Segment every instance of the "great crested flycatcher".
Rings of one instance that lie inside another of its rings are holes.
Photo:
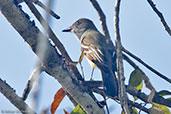
[[[99,32],[91,20],[85,18],[81,18],[74,23],[73,24],[70,28],[62,30],[64,31],[62,32],[71,32],[75,34],[79,40],[80,40],[82,53],[84,53],[89,61],[90,65],[94,68],[96,66],[101,70],[103,82],[105,89],[105,93],[113,97],[118,96],[118,81],[116,77],[115,72],[117,71],[116,66],[116,51],[114,46],[111,40],[106,38],[104,35]],[[84,57],[80,57],[81,59],[81,60],[78,61],[81,62],[82,58]]]

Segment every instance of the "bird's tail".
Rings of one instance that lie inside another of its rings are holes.
[[[111,71],[113,70],[108,70],[108,72],[106,72],[102,70],[101,70],[103,81],[103,82],[105,89],[105,93],[110,96],[114,97],[118,96],[118,91],[119,93],[118,86],[119,88],[118,84],[118,81],[114,72]]]

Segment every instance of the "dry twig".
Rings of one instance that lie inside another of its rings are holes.
[[[96,10],[100,18],[101,26],[102,24],[102,29],[106,38],[110,39],[109,31],[108,30],[106,22],[106,17],[102,10],[100,6],[96,0],[90,0],[90,1]]]
[[[124,52],[139,62],[151,71],[163,79],[170,83],[171,83],[171,79],[170,79],[156,70],[147,64],[138,57],[133,54],[127,50],[123,47],[122,48],[123,53]]]
[[[125,85],[124,80],[125,82],[124,71],[123,65],[122,54],[122,47],[120,35],[119,26],[119,13],[121,0],[116,0],[115,7],[114,23],[115,35],[116,53],[117,51],[117,71],[119,79],[119,97],[121,104],[122,107],[124,112],[126,113],[124,114],[130,114],[129,108],[128,105],[128,97],[126,93]]]
[[[147,0],[150,5],[155,13],[158,15],[165,29],[171,37],[171,31],[169,27],[164,18],[163,14],[157,9],[155,4],[154,4],[152,0]]]

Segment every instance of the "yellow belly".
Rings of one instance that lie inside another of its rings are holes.
[[[96,64],[94,63],[90,60],[86,58],[88,61],[90,65],[93,69],[96,67]]]

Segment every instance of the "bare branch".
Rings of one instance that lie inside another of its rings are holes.
[[[54,18],[59,19],[60,19],[60,16],[59,16],[49,8],[44,5],[43,3],[38,0],[32,0],[32,2],[33,2],[42,8],[54,17]],[[23,0],[15,0],[13,1],[17,3],[17,4],[25,1]]]
[[[65,64],[62,57],[57,51],[54,46],[53,47],[48,39],[47,42],[47,47],[46,54],[45,58],[42,59],[37,53],[36,51],[38,43],[39,40],[40,42],[40,38],[46,38],[35,25],[34,23],[30,21],[27,14],[22,11],[22,9],[18,9],[21,7],[16,7],[16,5],[14,5],[13,1],[9,0],[0,0],[0,9],[2,13],[16,30],[28,44],[29,44],[33,51],[38,57],[42,63],[47,73],[48,73],[52,76],[58,80],[58,81],[67,92],[73,97],[76,102],[80,104],[80,105],[86,112],[91,114],[92,113],[104,114],[104,110],[100,108],[97,104],[86,92],[81,89],[79,85],[72,77],[70,72],[65,68],[64,64]]]
[[[33,0],[33,2],[41,7],[55,18],[58,19],[60,19],[60,16],[59,16],[54,12],[47,7],[41,2],[38,0]]]
[[[107,96],[104,91],[103,89],[99,89],[98,87],[102,87],[103,86],[102,81],[87,81],[89,82],[85,82],[84,86],[87,88],[91,88],[90,90],[99,94],[103,96]],[[128,85],[125,85],[126,89],[127,92],[133,96],[135,96],[145,102],[148,103],[148,100],[149,96],[142,92],[137,90],[133,87]],[[171,100],[163,98],[164,97],[159,96],[158,97],[156,93],[152,101],[156,103],[161,104],[166,106],[171,107]],[[148,112],[148,109],[147,109],[139,104],[134,102],[136,104],[132,104],[134,103],[130,100],[128,100],[128,104],[136,107],[143,110],[143,111]],[[112,100],[117,100],[119,99],[113,98],[110,96],[107,97],[114,99]]]
[[[135,107],[147,113],[149,113],[149,109],[148,109],[140,104],[132,101],[130,100],[128,100],[128,104],[132,106],[133,107]]]
[[[146,95],[146,94],[135,89],[134,87],[127,85],[126,88],[127,92],[132,95],[135,96],[136,96],[143,101],[147,103],[148,101],[148,95]],[[171,107],[171,100],[163,98],[163,97],[155,95],[152,101],[156,103],[161,104],[166,106]]]
[[[106,22],[106,17],[102,10],[100,6],[96,0],[90,0],[90,1],[96,10],[100,18],[101,26],[102,24],[102,29],[106,38],[110,39],[109,31],[108,30]]]
[[[120,35],[119,26],[119,16],[120,4],[121,0],[116,0],[115,7],[114,23],[115,35],[116,53],[117,51],[117,71],[119,79],[119,97],[121,104],[122,107],[124,112],[126,113],[124,114],[130,114],[129,108],[128,105],[128,97],[126,93],[125,84],[124,70],[123,66],[122,51],[122,47]]]
[[[122,48],[123,53],[124,52],[139,62],[151,71],[157,75],[170,83],[171,83],[171,79],[170,79],[156,70],[141,60],[141,59],[130,52],[123,47]]]
[[[23,113],[24,114],[36,114],[22,99],[16,94],[14,89],[10,87],[7,83],[0,78],[0,92],[14,105],[19,109],[19,111]]]
[[[154,4],[152,0],[147,0],[150,5],[155,13],[158,15],[165,29],[171,37],[171,31],[169,27],[164,18],[164,17],[161,12],[157,9],[155,4]]]

